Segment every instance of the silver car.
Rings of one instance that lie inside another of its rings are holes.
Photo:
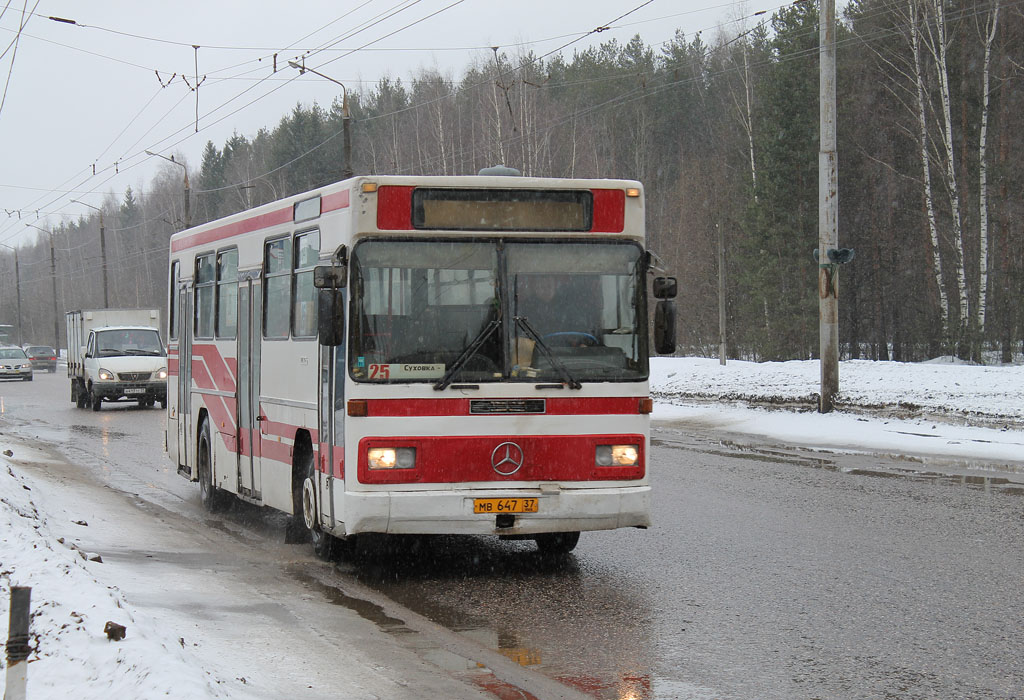
[[[0,347],[0,378],[14,378],[21,379],[25,381],[32,381],[33,377],[31,360],[21,348],[15,347]]]

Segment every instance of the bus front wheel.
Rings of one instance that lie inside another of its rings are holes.
[[[319,520],[316,492],[317,473],[315,467],[315,459],[310,452],[307,461],[306,476],[302,484],[302,500],[301,505],[303,521],[309,533],[314,552],[321,559],[330,560],[334,554],[335,550],[336,539],[322,529]]]

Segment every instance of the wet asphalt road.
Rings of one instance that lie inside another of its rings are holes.
[[[575,553],[561,562],[538,558],[531,543],[474,538],[442,538],[412,543],[382,558],[337,561],[329,575],[359,581],[435,622],[594,697],[638,700],[660,698],[1024,698],[1024,475],[963,469],[965,465],[918,462],[863,455],[835,455],[757,444],[696,425],[658,423],[653,435],[654,528],[584,534]],[[108,405],[99,413],[75,409],[68,399],[68,379],[38,372],[33,383],[0,382],[0,423],[96,463],[107,482],[173,510],[194,509],[199,490],[176,475],[163,453],[162,411]],[[280,520],[271,516],[254,526],[254,536],[272,537]]]

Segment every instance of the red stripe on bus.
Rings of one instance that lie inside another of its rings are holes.
[[[471,415],[520,415],[518,414],[470,414],[470,398],[458,398],[454,399],[366,399],[369,416],[382,417],[466,416]],[[599,397],[597,398],[547,398],[545,415],[638,415],[641,397]],[[519,402],[528,399],[511,399]]]
[[[293,220],[293,211],[291,206],[207,230],[188,235],[173,241],[171,245],[171,251],[175,252],[220,241],[227,238],[289,222]]]
[[[350,191],[346,189],[323,197],[321,201],[321,214],[350,207]]]
[[[290,465],[292,462],[292,445],[275,441],[261,440],[261,458],[279,462]]]
[[[360,440],[357,472],[360,483],[373,484],[556,481],[631,480],[643,478],[645,471],[645,446],[643,436],[636,434],[614,435],[498,436],[404,437],[367,437]],[[369,469],[366,451],[375,447],[412,447],[416,449],[415,468]],[[595,462],[596,446],[610,444],[630,444],[638,446],[638,463],[634,466],[600,467]],[[496,468],[506,472],[514,470],[516,459],[521,459],[521,466],[510,475],[501,475]],[[512,443],[519,448],[509,447],[506,455],[505,446]]]
[[[234,374],[215,345],[203,344],[195,344],[192,352],[199,355],[208,368],[213,382],[213,389],[234,393],[236,389],[236,383]]]
[[[260,412],[261,419],[260,423],[261,427],[260,430],[263,435],[268,435],[287,438],[291,440],[294,439],[296,432],[301,429],[307,430],[310,434],[311,440],[316,445],[319,441],[318,429],[312,428],[306,428],[285,423],[275,422],[268,419],[261,405]]]

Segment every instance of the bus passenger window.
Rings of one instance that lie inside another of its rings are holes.
[[[264,338],[289,338],[289,319],[291,304],[291,295],[292,249],[288,237],[266,242],[265,250],[264,269],[265,282],[264,287]]]
[[[212,339],[214,335],[214,320],[215,316],[214,297],[215,274],[214,261],[214,253],[196,257],[195,286],[195,318],[194,333],[196,338]]]
[[[236,249],[221,252],[218,256],[217,277],[217,309],[216,334],[218,338],[235,339],[237,325],[238,253]]]

